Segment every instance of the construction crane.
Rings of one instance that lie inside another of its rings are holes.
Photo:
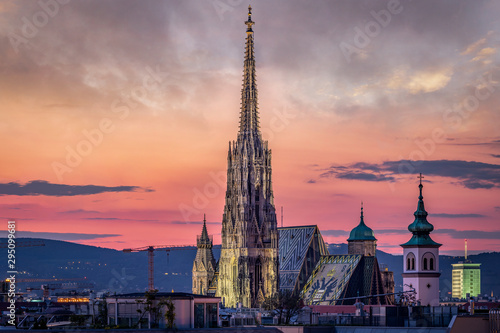
[[[154,286],[154,251],[165,251],[168,253],[173,249],[181,249],[187,247],[195,247],[195,245],[157,245],[153,246],[146,246],[138,248],[123,249],[123,252],[127,253],[136,252],[141,252],[148,251],[148,290],[151,291],[155,289]]]

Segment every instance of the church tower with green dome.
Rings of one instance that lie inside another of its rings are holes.
[[[364,223],[363,206],[361,206],[361,210],[360,223],[351,231],[348,240],[348,254],[353,255],[358,254],[368,256],[376,256],[376,243],[377,239],[375,238],[373,230]]]
[[[427,221],[428,214],[425,209],[422,192],[423,187],[422,182],[422,175],[420,174],[419,194],[417,209],[414,214],[415,218],[414,222],[409,225],[408,229],[412,234],[412,238],[407,242],[401,245],[403,248],[404,265],[403,270],[403,289],[406,291],[414,289],[416,293],[416,301],[425,306],[429,305],[434,306],[439,306],[439,279],[440,275],[439,268],[439,247],[442,245],[432,240],[430,234],[434,229],[433,225]]]

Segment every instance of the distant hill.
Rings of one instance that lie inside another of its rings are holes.
[[[61,241],[40,239],[46,245],[42,247],[18,247],[16,251],[17,279],[26,279],[30,278],[47,279],[53,278],[64,279],[70,279],[86,277],[88,281],[95,283],[95,290],[106,290],[113,293],[136,292],[144,291],[148,285],[147,266],[147,252],[125,253],[115,250]],[[194,258],[196,254],[196,247],[186,247],[177,249],[172,249],[170,253],[159,251],[155,251],[155,287],[163,291],[184,291],[189,292],[191,288],[191,272]],[[497,279],[500,274],[500,252],[473,255],[468,258],[475,262],[482,263],[482,294],[490,294],[492,290],[495,295],[500,295],[500,284]],[[396,290],[402,290],[402,255],[393,255],[377,250],[377,256],[379,263],[386,266],[390,270],[394,272]],[[441,275],[440,286],[442,296],[447,296],[451,288],[451,264],[464,259],[463,257],[440,256],[440,265]],[[347,254],[347,244],[329,244],[328,248],[331,254]],[[22,288],[32,287],[38,290],[42,284],[46,284],[51,282],[26,282],[18,285]],[[0,272],[7,272],[7,260],[0,260]],[[220,245],[215,245],[214,250],[214,256],[219,259],[220,253]],[[35,240],[27,238],[20,238],[17,242]],[[0,243],[6,243],[6,238],[0,238]],[[6,248],[4,251],[6,259]]]
[[[124,253],[116,250],[78,244],[69,242],[43,239],[35,239],[45,242],[45,247],[16,247],[16,268],[19,273],[17,279],[42,278],[73,279],[86,277],[88,281],[94,282],[96,291],[105,289],[114,293],[144,291],[148,284],[147,252]],[[196,254],[196,248],[189,248],[174,249],[168,254],[164,251],[155,251],[155,287],[163,291],[191,291],[191,273],[193,261]],[[24,289],[28,286],[39,289],[42,284],[46,284],[51,282],[30,283],[20,284]],[[0,272],[7,272],[7,260],[0,260]],[[18,238],[17,242],[35,240],[28,238]],[[214,253],[218,258],[221,249],[214,249]],[[6,238],[0,238],[0,243],[6,243]]]
[[[500,252],[491,252],[468,256],[468,260],[481,264],[481,293],[490,295],[492,291],[496,295],[500,295],[500,283],[498,277],[500,274]],[[440,281],[440,292],[442,297],[451,297],[452,264],[464,261],[464,257],[440,255],[440,270],[441,274]],[[403,262],[402,255],[394,255],[378,250],[377,251],[377,258],[380,264],[386,266],[389,270],[394,272],[395,286],[396,291],[402,290],[402,266]],[[331,254],[347,254],[347,244],[329,244],[328,249]]]

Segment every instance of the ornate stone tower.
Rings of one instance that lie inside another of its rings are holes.
[[[206,219],[204,215],[203,227],[201,235],[197,237],[197,253],[193,264],[192,277],[192,290],[193,294],[197,294],[206,295],[210,284],[214,276],[216,267],[216,263],[212,252],[213,242],[212,238],[208,234],[206,226]]]
[[[375,238],[374,233],[372,229],[365,225],[364,221],[363,210],[363,206],[361,206],[361,212],[360,221],[359,225],[352,230],[348,239],[348,254],[359,254],[367,256],[376,256],[376,243],[377,239]]]
[[[247,25],[243,80],[239,130],[237,140],[229,143],[226,198],[222,222],[222,245],[219,263],[219,276],[216,295],[223,298],[224,304],[228,307],[235,307],[240,303],[245,307],[258,307],[265,299],[278,291],[279,282],[278,241],[277,223],[274,204],[271,171],[271,151],[268,147],[268,142],[262,140],[259,124],[254,48],[254,39],[252,27],[254,23],[251,18],[251,7],[249,6]]]
[[[404,267],[403,268],[403,288],[405,292],[414,288],[416,294],[416,301],[423,305],[439,306],[439,278],[441,274],[439,272],[439,248],[441,244],[435,242],[431,239],[430,234],[434,228],[427,220],[428,213],[425,211],[422,192],[422,176],[420,173],[420,182],[419,186],[420,194],[417,209],[414,214],[415,218],[414,222],[408,226],[408,230],[413,234],[412,238],[407,242],[401,245],[403,248]]]

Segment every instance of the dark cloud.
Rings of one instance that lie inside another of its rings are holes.
[[[373,181],[377,182],[382,181],[394,181],[394,177],[387,177],[383,175],[379,175],[360,172],[345,172],[336,176],[337,178],[344,179],[358,180]]]
[[[96,234],[74,233],[66,233],[44,232],[20,231],[16,231],[16,237],[21,238],[19,237],[32,238],[40,238],[56,240],[66,241],[87,240],[122,236],[119,234]],[[8,231],[0,231],[0,237],[7,237]]]
[[[494,207],[496,211],[500,211],[500,206],[496,206]]]
[[[317,181],[313,179],[311,179],[307,181],[307,183],[312,184],[316,183]]]
[[[327,170],[320,174],[320,177],[333,177],[341,179],[351,179],[369,181],[395,181],[397,175],[416,174],[420,172],[426,175],[453,178],[457,179],[459,184],[470,189],[489,189],[495,187],[500,187],[500,165],[472,161],[450,160],[418,161],[403,160],[398,161],[386,161],[380,164],[357,163],[346,166],[331,165]]]
[[[87,220],[108,220],[125,221],[144,222],[161,222],[160,220],[148,219],[133,219],[125,218],[107,217],[90,217],[86,218],[83,219]]]
[[[433,213],[428,215],[432,216],[430,217],[447,218],[483,218],[487,217],[486,215],[473,213],[465,214],[459,214],[439,213]]]
[[[349,235],[350,231],[340,230],[331,229],[329,230],[321,230],[321,234],[324,236],[345,236]]]
[[[13,182],[0,184],[0,195],[34,196],[38,195],[57,196],[66,196],[89,195],[110,192],[135,192],[139,191],[152,192],[153,190],[135,186],[117,186],[113,187],[92,185],[77,185],[55,184],[40,180],[35,180],[24,184]]]
[[[202,225],[203,223],[203,221],[183,221],[175,220],[170,222],[172,224],[178,224],[183,225],[187,224]],[[206,224],[211,224],[220,225],[220,222],[208,222],[207,220]]]
[[[446,143],[446,145],[463,146],[486,146],[493,145],[498,146],[500,142],[499,140],[491,140],[493,141],[482,142],[464,143]],[[490,154],[495,157],[500,157],[500,155],[498,155]]]
[[[500,155],[495,154],[491,154],[491,156],[496,158],[500,158]]]
[[[467,230],[445,229],[436,229],[433,233],[440,234],[445,234],[455,239],[491,239],[496,240],[500,239],[500,231],[498,230],[485,231],[477,230]]]
[[[438,228],[433,231],[433,234],[444,234],[449,236],[455,239],[491,239],[496,240],[500,239],[500,230],[487,231],[475,230],[466,230],[448,229],[444,229]],[[409,231],[405,227],[400,229],[380,229],[374,230],[375,236],[380,235],[410,235]],[[339,230],[322,230],[321,234],[325,236],[345,236],[349,235],[349,231]]]
[[[81,209],[76,209],[78,210],[74,210],[59,212],[62,214],[83,214],[85,213],[90,214],[101,213],[98,211],[93,211]]]
[[[408,228],[403,228],[399,229],[386,229],[374,230],[375,234],[375,235],[380,234],[407,234],[410,232],[406,229]]]

